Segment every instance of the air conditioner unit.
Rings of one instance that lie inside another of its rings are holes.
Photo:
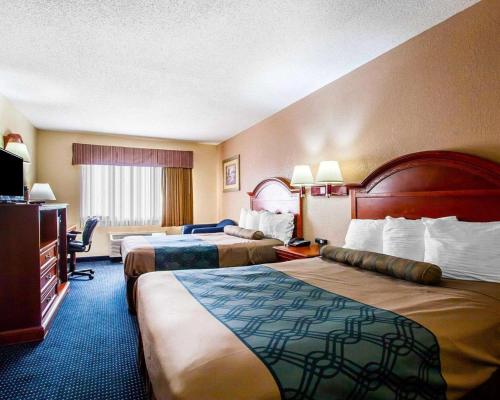
[[[110,241],[109,254],[109,258],[116,259],[121,258],[121,243],[124,238],[130,236],[150,236],[165,235],[165,232],[148,232],[134,233],[111,233],[109,236]]]

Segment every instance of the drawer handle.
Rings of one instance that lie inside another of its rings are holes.
[[[45,278],[48,282],[53,276],[51,273],[48,273]]]
[[[46,304],[50,303],[51,299],[52,301],[53,296],[49,296],[45,301]]]
[[[46,261],[47,260],[51,258],[51,255],[50,254],[46,254],[45,257]]]

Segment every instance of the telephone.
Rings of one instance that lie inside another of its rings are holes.
[[[303,247],[308,246],[310,245],[310,241],[307,241],[303,239],[305,238],[296,237],[289,240],[291,241],[288,242],[288,246],[295,247]]]

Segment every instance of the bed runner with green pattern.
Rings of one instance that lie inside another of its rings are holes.
[[[160,237],[151,236],[146,238],[149,243],[153,248],[155,253],[155,271],[191,269],[214,268],[219,268],[219,258],[217,246],[201,239],[187,235],[181,237],[172,235],[172,239],[166,240],[164,236]]]
[[[175,276],[200,304],[234,333],[267,367],[276,381],[283,399],[312,399],[317,400],[350,399],[446,399],[446,384],[441,374],[440,366],[439,347],[435,336],[423,326],[403,316],[332,293],[265,266],[256,266],[195,271],[175,271]]]

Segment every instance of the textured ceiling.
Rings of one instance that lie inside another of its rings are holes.
[[[219,142],[252,125],[454,14],[477,2],[473,0],[213,0],[138,1],[128,0],[0,0],[0,94],[5,96],[39,128],[109,132],[213,142]]]

